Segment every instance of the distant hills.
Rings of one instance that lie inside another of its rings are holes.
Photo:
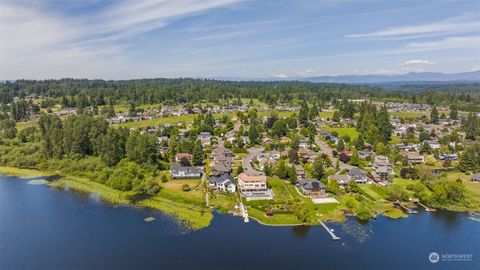
[[[343,83],[363,83],[370,84],[375,83],[398,82],[480,82],[480,69],[479,71],[456,73],[448,73],[420,72],[419,73],[415,72],[405,74],[393,75],[350,75],[328,76],[310,77],[299,79],[303,81],[318,82]]]
[[[296,77],[280,78],[276,77],[256,78],[226,77],[214,77],[219,80],[242,81],[298,81],[315,82],[336,83],[359,84],[397,83],[408,82],[480,82],[480,70],[476,71],[457,73],[418,72],[413,72],[404,74],[392,75],[375,74],[365,75],[349,75],[327,76],[305,77]]]

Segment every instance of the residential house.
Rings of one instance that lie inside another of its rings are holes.
[[[242,173],[237,176],[238,182],[238,187],[241,193],[246,197],[247,201],[252,200],[268,200],[273,199],[272,193],[270,189],[268,189],[267,182],[267,177],[264,175],[250,175],[246,173]]]
[[[353,180],[357,183],[360,184],[364,184],[368,182],[368,178],[365,173],[361,170],[357,168],[351,168],[347,174]]]
[[[192,154],[186,153],[177,153],[175,156],[175,161],[176,163],[180,163],[182,159],[186,158],[189,162],[191,162],[193,157]]]
[[[345,188],[349,183],[351,180],[351,179],[350,175],[346,174],[342,175],[343,174],[336,174],[328,177],[329,180],[336,180],[339,185],[341,188]]]
[[[236,189],[236,186],[235,186],[233,177],[229,175],[224,174],[217,177],[218,176],[213,176],[208,179],[209,187],[210,185],[210,190],[218,191],[220,192],[235,193]]]
[[[296,164],[298,165],[294,165],[298,180],[299,179],[307,178],[306,177],[306,172],[304,168],[300,165]]]
[[[230,164],[223,163],[219,162],[219,163],[214,164],[212,168],[211,174],[214,175],[219,175],[230,174],[232,170]]]
[[[393,174],[395,173],[391,165],[388,157],[380,155],[376,156],[375,156],[374,162],[373,164],[373,168],[377,169],[379,168],[383,168],[382,171],[384,170],[387,171],[388,174]]]
[[[313,198],[324,197],[326,194],[326,186],[318,180],[316,179],[300,179],[298,180],[297,181],[296,186],[304,195],[309,196]]]
[[[177,163],[173,163],[170,167],[170,172],[172,180],[173,179],[179,179],[196,178],[200,178],[202,175],[202,168],[181,166],[181,165]]]
[[[421,155],[416,152],[406,152],[404,155],[407,160],[410,166],[411,165],[415,165],[422,164],[424,163],[424,159],[423,155]]]
[[[197,137],[198,141],[199,139],[203,147],[211,146],[211,142],[212,136],[209,132],[201,132]]]
[[[441,154],[439,157],[440,160],[456,160],[458,159],[458,155],[456,154],[449,154],[443,153],[445,154]]]
[[[299,142],[299,147],[302,148],[308,148],[310,144],[309,143],[307,139],[301,139]]]

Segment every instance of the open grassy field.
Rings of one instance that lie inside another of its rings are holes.
[[[342,137],[346,135],[350,136],[351,139],[356,139],[359,135],[359,134],[356,129],[357,128],[349,127],[343,127],[339,128],[335,127],[325,127],[326,130],[332,132],[337,132],[340,137]]]
[[[201,205],[205,204],[204,203],[204,197],[203,188],[197,188],[201,183],[200,179],[183,179],[181,180],[172,180],[162,184],[162,188],[157,196],[167,198],[172,200]],[[181,187],[185,184],[188,184],[192,190],[189,191],[183,191]]]

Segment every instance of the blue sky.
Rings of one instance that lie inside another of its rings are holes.
[[[480,70],[480,1],[441,1],[437,0],[407,1],[380,0],[372,1],[303,1],[179,0],[0,0],[0,79],[38,79],[72,77],[79,78],[125,79],[155,77],[237,77],[254,78],[267,77],[290,78],[324,75],[355,74],[395,74],[426,71],[453,73]]]

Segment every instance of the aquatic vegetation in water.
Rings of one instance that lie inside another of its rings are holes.
[[[373,235],[373,231],[370,225],[368,224],[362,224],[353,219],[349,219],[342,223],[341,222],[342,231],[347,234],[353,237],[358,243],[362,243],[366,241]]]
[[[474,217],[469,217],[469,219],[477,222],[480,222],[480,218]]]
[[[143,220],[146,222],[150,222],[155,220],[155,218],[153,217],[148,217]]]
[[[41,180],[37,179],[34,179],[36,180],[31,180],[27,182],[27,184],[34,185],[45,185],[49,183],[47,180],[39,179]]]

